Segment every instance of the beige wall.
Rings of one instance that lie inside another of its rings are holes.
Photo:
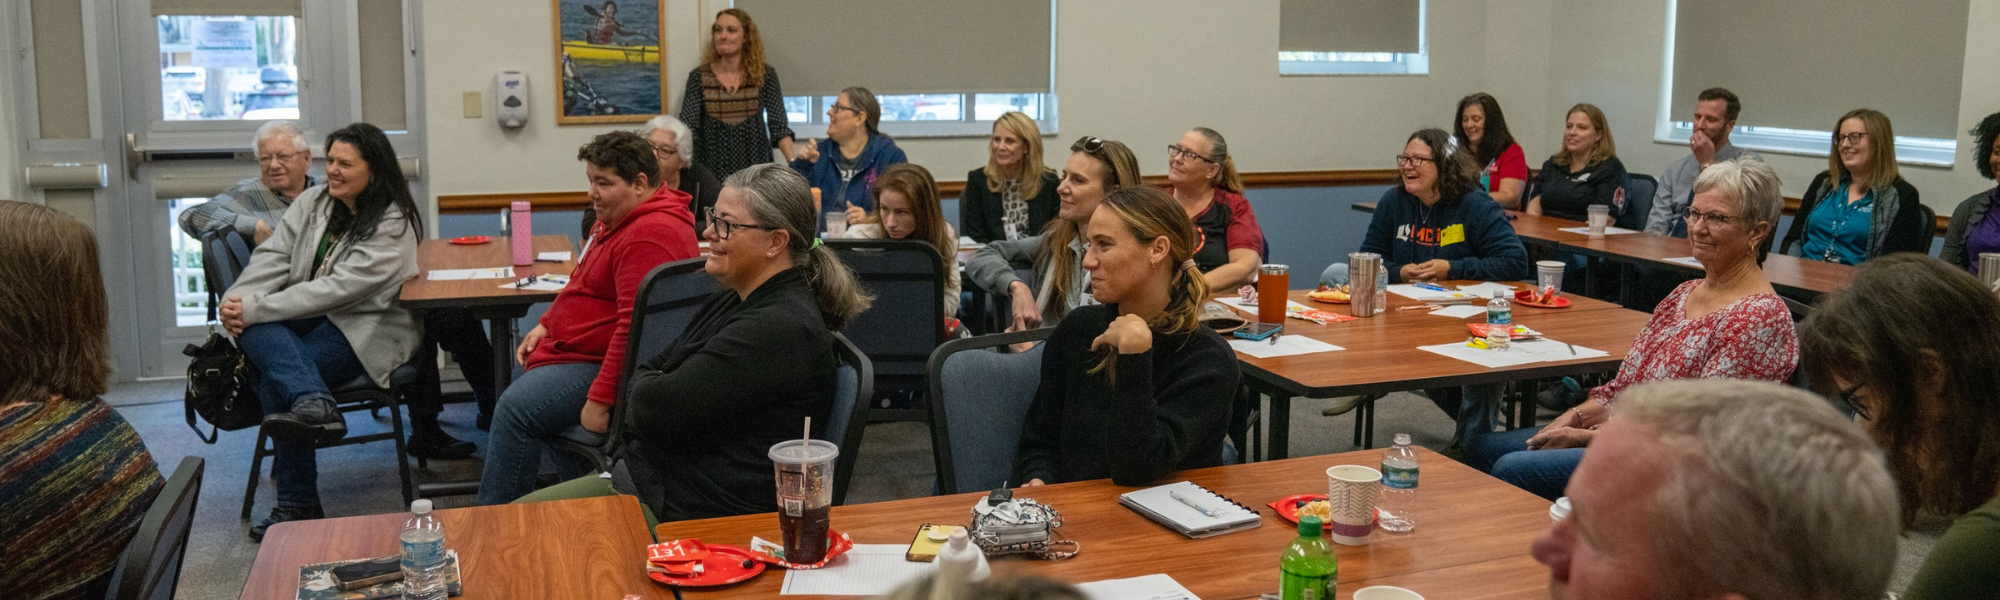
[[[1532,165],[1536,165],[1558,145],[1563,108],[1586,100],[1606,109],[1629,170],[1653,174],[1686,152],[1685,146],[1652,142],[1660,96],[1667,9],[1664,0],[1430,0],[1431,75],[1422,77],[1280,77],[1276,75],[1277,0],[1220,3],[1195,0],[1069,1],[1059,3],[1057,83],[1062,131],[1049,140],[1048,162],[1059,167],[1067,143],[1084,134],[1117,139],[1136,147],[1144,172],[1165,172],[1164,147],[1190,126],[1205,125],[1225,133],[1244,171],[1387,168],[1406,135],[1423,126],[1449,127],[1456,99],[1483,90],[1498,95]],[[541,0],[428,0],[425,7],[432,192],[436,194],[566,191],[584,188],[573,149],[610,126],[556,126],[547,3]],[[1960,131],[2000,107],[2000,39],[1975,34],[1967,39]],[[723,5],[719,0],[668,0],[668,82],[675,107],[684,75],[697,62],[708,7]],[[984,163],[985,143],[981,138],[899,139],[910,158],[949,180]],[[490,80],[501,69],[526,69],[534,86],[532,122],[519,132],[502,131],[491,119]],[[1906,176],[1942,214],[1970,193],[1990,186],[1964,161],[1955,169],[1905,167]],[[1771,155],[1791,195],[1799,195],[1825,158]],[[2000,0],[1973,0],[1967,31],[2000,29]],[[486,118],[461,118],[461,93],[475,90],[487,94]],[[1757,99],[1744,99],[1753,115]]]
[[[12,60],[0,60],[0,200],[19,199],[23,197],[19,187],[21,172],[21,155],[24,150],[24,142],[17,124],[16,94],[19,89],[16,82],[18,76]],[[8,32],[7,40],[0,44],[0,52],[6,52],[9,59],[17,42],[12,34],[14,30],[16,5],[0,6],[0,32]]]

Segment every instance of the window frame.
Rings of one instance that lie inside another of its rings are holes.
[[[1418,52],[1412,53],[1361,52],[1278,52],[1278,72],[1281,77],[1354,76],[1429,76],[1428,19],[1428,0],[1418,0]],[[1330,55],[1321,60],[1307,60],[1303,58],[1288,58],[1287,55]]]

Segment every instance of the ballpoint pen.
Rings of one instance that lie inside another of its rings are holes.
[[[1215,509],[1203,506],[1182,495],[1175,491],[1169,490],[1169,496],[1183,504],[1200,512],[1202,515],[1211,517],[1215,516]]]

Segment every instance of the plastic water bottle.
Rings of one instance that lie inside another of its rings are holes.
[[[407,600],[445,600],[447,596],[446,574],[445,533],[440,522],[432,515],[432,500],[420,499],[411,503],[412,516],[406,523],[399,537],[401,546],[401,567],[404,578],[402,599]]]
[[[1281,554],[1280,563],[1281,569],[1280,600],[1333,600],[1338,567],[1337,559],[1324,535],[1324,524],[1318,516],[1304,515],[1299,518],[1297,530],[1299,534]]]
[[[1394,446],[1386,450],[1381,466],[1383,488],[1378,506],[1380,511],[1379,524],[1382,529],[1393,532],[1406,532],[1415,529],[1417,514],[1417,491],[1419,480],[1419,467],[1417,457],[1410,444],[1410,436],[1406,433],[1397,433],[1394,438]]]
[[[1487,320],[1486,341],[1489,348],[1493,350],[1504,351],[1509,348],[1511,341],[1511,303],[1506,297],[1506,292],[1501,290],[1495,290],[1492,298],[1486,305]]]
[[[969,583],[982,581],[990,577],[991,571],[982,549],[970,542],[966,528],[957,528],[951,533],[947,542],[939,551],[933,563],[941,578],[951,578],[956,581]]]

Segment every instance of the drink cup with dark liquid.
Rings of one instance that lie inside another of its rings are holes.
[[[796,564],[816,563],[824,559],[829,539],[830,520],[829,516],[833,490],[835,460],[839,453],[837,446],[824,440],[790,440],[774,445],[768,453],[773,462],[777,487],[777,505],[786,561]]]

